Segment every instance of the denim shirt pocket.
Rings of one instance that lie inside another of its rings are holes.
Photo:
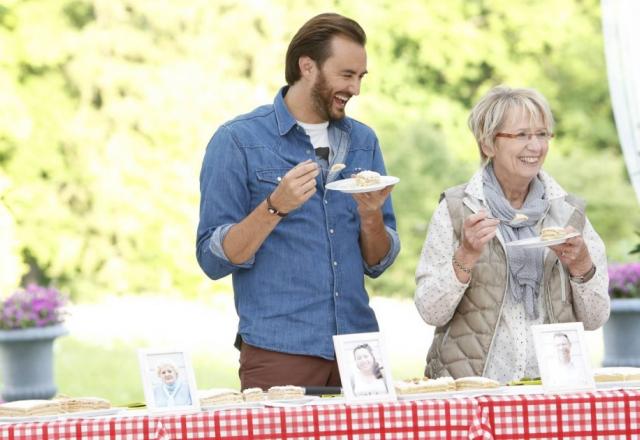
[[[256,170],[256,179],[258,183],[258,189],[263,193],[271,193],[277,186],[280,182],[284,176],[290,169],[282,168],[270,168],[268,169],[262,169]]]

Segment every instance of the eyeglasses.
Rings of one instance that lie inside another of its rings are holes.
[[[520,142],[524,142],[530,140],[535,136],[538,141],[545,142],[549,141],[550,139],[554,137],[554,134],[546,131],[537,131],[539,132],[532,133],[520,132],[515,134],[499,132],[494,136],[499,137],[503,137],[507,138],[514,139]]]

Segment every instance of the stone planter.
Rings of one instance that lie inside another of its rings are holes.
[[[604,355],[603,366],[627,366],[640,367],[640,299],[611,299],[611,311],[610,318],[603,328],[605,353]]]
[[[61,325],[46,326],[48,327],[8,330],[0,330],[0,369],[2,373],[2,381],[4,386],[1,395],[3,400],[8,401],[31,399],[47,399],[53,397],[58,392],[54,382],[53,369],[53,343],[56,338],[68,333],[67,329]]]

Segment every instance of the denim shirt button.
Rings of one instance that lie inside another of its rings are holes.
[[[329,230],[330,234],[334,234],[334,229],[331,229]]]
[[[307,150],[306,152],[309,156],[311,154],[311,150]]]
[[[338,264],[337,260],[336,262],[335,260],[333,263],[334,266],[337,266]]]
[[[277,180],[279,183],[282,179],[279,175],[276,180]]]
[[[337,297],[339,296],[339,292],[336,291],[335,294],[336,298]]]
[[[324,203],[325,205],[329,203],[328,202],[325,198]]]

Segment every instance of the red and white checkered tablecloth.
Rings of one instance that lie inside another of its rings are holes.
[[[146,416],[140,417],[119,417],[74,419],[70,418],[60,419],[46,422],[30,422],[0,425],[0,440],[145,440],[149,439],[160,440],[170,440],[169,436],[157,419]]]
[[[251,438],[266,440],[285,439],[312,440],[427,439],[487,439],[479,418],[480,411],[476,399],[459,399],[415,401],[353,405],[311,405],[299,407],[224,410],[212,412],[186,415],[162,416],[160,420],[172,439],[222,439],[235,440]]]
[[[438,439],[510,440],[519,439],[608,439],[640,439],[640,390],[611,390],[557,395],[501,395],[353,405],[335,404],[279,408],[232,409],[188,414],[131,415],[78,419],[65,418],[47,421],[0,424],[0,440],[125,440],[222,439],[235,440],[251,438],[260,440],[291,439],[299,440]]]
[[[586,392],[571,394],[488,396],[481,396],[477,398],[482,415],[487,422],[486,428],[495,440],[546,439],[592,439],[596,440],[631,439],[640,439],[640,390],[629,389]]]

